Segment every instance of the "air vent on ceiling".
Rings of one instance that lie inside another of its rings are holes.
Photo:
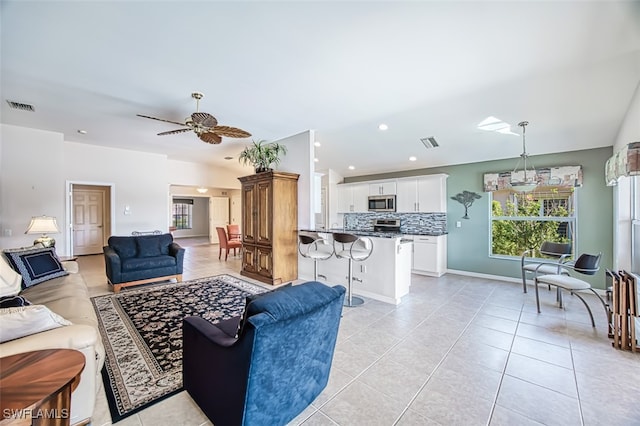
[[[33,105],[18,102],[7,100],[8,105],[9,104],[10,108],[25,111],[31,112],[35,112],[35,109]]]
[[[438,143],[433,136],[432,137],[420,138],[421,141],[427,149],[434,148],[438,147],[439,145]]]

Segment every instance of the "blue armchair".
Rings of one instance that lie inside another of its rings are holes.
[[[184,249],[174,242],[171,234],[163,234],[159,235],[121,236],[113,236],[108,239],[108,245],[103,248],[107,278],[116,294],[123,287],[171,279],[175,278],[178,282],[182,281]]]
[[[286,287],[248,298],[243,319],[237,317],[214,325],[200,317],[188,317],[183,320],[183,379],[184,387],[214,425],[284,425],[299,414],[317,397],[327,384],[336,342],[345,291],[343,286],[330,287],[318,282],[308,282],[300,285]]]

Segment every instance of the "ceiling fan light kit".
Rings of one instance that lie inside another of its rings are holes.
[[[140,114],[136,116],[170,123],[187,127],[158,133],[158,136],[177,134],[185,132],[192,131],[203,141],[210,144],[218,144],[222,142],[222,137],[239,138],[251,137],[251,134],[241,129],[228,126],[219,126],[216,118],[208,113],[199,111],[199,102],[205,95],[200,92],[192,92],[191,97],[196,100],[196,112],[192,113],[191,116],[186,118],[184,123],[154,117]]]

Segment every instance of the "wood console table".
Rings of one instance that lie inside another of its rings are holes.
[[[68,426],[70,421],[70,410],[71,394],[78,384],[85,365],[85,357],[81,352],[70,349],[50,349],[23,353],[0,358],[0,425]]]

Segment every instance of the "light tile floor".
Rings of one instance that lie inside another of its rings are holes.
[[[410,294],[397,307],[370,299],[360,308],[344,308],[329,384],[321,395],[290,424],[295,425],[574,425],[640,425],[640,405],[638,401],[640,377],[640,355],[613,349],[608,338],[605,312],[595,297],[586,296],[595,315],[597,328],[591,327],[585,308],[576,297],[565,296],[565,310],[557,309],[554,291],[541,290],[541,314],[537,314],[534,293],[523,294],[520,284],[448,274],[438,279],[413,274]],[[116,423],[120,426],[212,425],[185,391]],[[227,273],[239,276],[240,258],[230,256],[228,262],[217,260],[218,248],[194,239],[178,240],[186,248],[184,280]],[[79,259],[80,268],[92,295],[108,293],[102,256],[86,256]],[[92,425],[110,425],[111,421],[104,392],[99,392]]]

